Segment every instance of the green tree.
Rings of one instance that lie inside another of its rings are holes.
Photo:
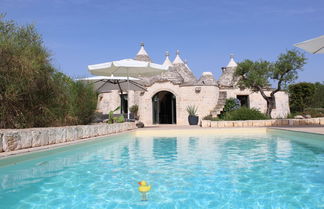
[[[33,25],[19,26],[12,21],[5,21],[3,14],[0,18],[0,105],[0,128],[3,127],[17,128],[35,126],[41,126],[48,125],[48,119],[54,117],[48,106],[53,102],[56,96],[54,91],[55,85],[51,77],[55,71],[50,62],[50,55],[43,45],[42,39],[35,29]]]
[[[288,89],[289,95],[290,107],[292,112],[303,112],[305,109],[306,108],[311,106],[315,91],[315,86],[313,83],[301,82],[302,83],[293,84],[289,85]]]
[[[318,108],[324,108],[324,82],[322,83],[317,82],[314,84],[315,88],[314,95],[313,95],[311,107]]]
[[[91,119],[95,109],[96,109],[97,103],[97,95],[94,91],[92,85],[87,84],[83,83],[80,81],[75,81],[77,82],[73,82],[73,87],[71,88],[72,96],[71,94],[72,102],[71,115],[77,120],[76,123],[79,124],[87,124],[91,122]]]
[[[35,127],[54,126],[74,124],[84,124],[89,122],[91,116],[95,109],[96,100],[96,96],[91,87],[74,81],[66,75],[55,70],[51,63],[51,59],[50,54],[44,46],[41,36],[37,32],[33,25],[18,26],[14,21],[4,19],[4,15],[0,15],[0,128],[18,128]]]
[[[285,54],[280,54],[276,62],[272,63],[267,61],[256,61],[246,60],[238,64],[235,75],[239,77],[238,85],[242,88],[249,88],[255,92],[259,92],[266,101],[267,103],[267,108],[266,115],[271,118],[271,113],[275,105],[275,94],[280,91],[286,89],[287,85],[297,79],[298,70],[302,70],[306,60],[303,54],[296,50],[288,50]],[[271,89],[270,95],[266,95],[265,92],[266,90],[270,90],[270,79],[277,83],[276,84],[274,89]]]

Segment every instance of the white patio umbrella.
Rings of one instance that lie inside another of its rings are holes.
[[[113,75],[118,76],[126,76],[127,78],[127,85],[130,85],[129,77],[136,77],[134,78],[152,76],[160,74],[165,71],[168,70],[168,67],[163,65],[148,62],[144,61],[140,61],[132,59],[124,59],[122,60],[109,62],[98,64],[93,65],[89,65],[88,68],[91,74],[101,76],[109,76]],[[128,117],[129,119],[129,115],[128,113]]]
[[[324,35],[322,35],[322,36],[302,42],[293,45],[304,50],[310,53],[315,54],[323,54],[324,52]]]
[[[87,83],[93,84],[96,91],[100,93],[103,93],[108,92],[112,90],[120,90],[121,94],[123,94],[123,91],[127,91],[131,90],[138,91],[146,91],[145,87],[135,81],[137,81],[141,80],[136,78],[130,77],[116,77],[112,75],[110,76],[96,76],[78,79],[76,79]],[[130,116],[129,111],[128,112],[127,117],[129,120]]]
[[[162,65],[148,62],[135,60],[133,59],[124,59],[122,60],[109,62],[98,64],[93,65],[89,65],[88,68],[91,74],[101,76],[109,76],[113,75],[117,76],[136,77],[134,78],[141,77],[152,76],[157,75],[167,70],[169,68],[166,66]]]
[[[90,84],[93,84],[96,91],[100,93],[103,93],[108,92],[112,90],[120,90],[121,94],[125,91],[131,90],[138,91],[146,91],[145,87],[135,81],[137,81],[141,80],[136,78],[130,77],[125,77],[105,76],[92,76],[94,77],[90,77],[78,79],[76,79]]]

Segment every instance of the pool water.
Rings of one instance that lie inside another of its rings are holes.
[[[131,133],[101,139],[87,143],[81,146],[72,146],[67,150],[59,150],[40,157],[24,157],[17,162],[0,166],[0,208],[7,209],[31,208],[36,209],[64,208],[68,209],[81,208],[168,208],[284,208],[324,208],[324,135],[300,134],[292,133],[285,131],[269,131],[264,133],[250,134],[196,134],[191,130],[186,134],[178,135],[174,134],[150,136]],[[148,201],[141,201],[141,196],[138,190],[138,184],[140,180],[145,180],[153,187],[148,194]]]

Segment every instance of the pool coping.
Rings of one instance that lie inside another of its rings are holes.
[[[131,129],[133,130],[127,130],[122,132],[107,134],[109,135],[104,135],[93,137],[86,138],[73,141],[70,141],[56,144],[52,144],[44,146],[35,147],[23,149],[7,152],[1,152],[0,155],[0,160],[2,160],[10,157],[19,156],[26,154],[33,153],[48,151],[60,148],[66,147],[71,145],[75,145],[84,143],[97,140],[103,138],[108,137],[121,135],[126,133],[130,133],[136,131],[136,129]]]
[[[324,135],[324,127],[322,126],[318,126],[312,127],[307,126],[303,127],[267,127],[270,129],[283,130],[296,132],[305,133],[321,135]]]

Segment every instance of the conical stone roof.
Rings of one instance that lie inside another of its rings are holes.
[[[199,85],[217,85],[217,82],[212,73],[213,72],[203,72],[202,76],[200,78],[197,83]]]
[[[165,55],[166,57],[164,62],[163,65],[168,67],[172,67],[173,65],[169,58],[169,53],[167,50]]]
[[[188,68],[179,55],[179,51],[178,49],[176,55],[175,59],[172,64],[173,64],[173,68],[181,75],[184,81],[184,83],[189,84],[193,84],[197,82],[197,80],[193,73]]]
[[[151,58],[149,56],[144,47],[144,43],[141,43],[141,47],[137,54],[135,58],[135,60],[141,61],[152,62]]]
[[[148,77],[144,78],[142,78],[143,82],[144,82],[145,86],[150,86],[157,82],[164,82],[169,81],[174,84],[180,85],[180,84],[184,83],[184,80],[180,74],[172,67],[170,67],[169,70],[168,70],[164,72],[159,75],[154,76],[149,78]]]
[[[233,55],[230,55],[230,60],[227,66],[222,68],[222,74],[219,79],[218,83],[220,87],[233,87],[237,84],[238,80],[234,75],[237,65],[234,59]]]
[[[233,67],[237,67],[237,64],[234,59],[234,55],[232,53],[230,56],[230,60],[227,66],[227,68]]]

